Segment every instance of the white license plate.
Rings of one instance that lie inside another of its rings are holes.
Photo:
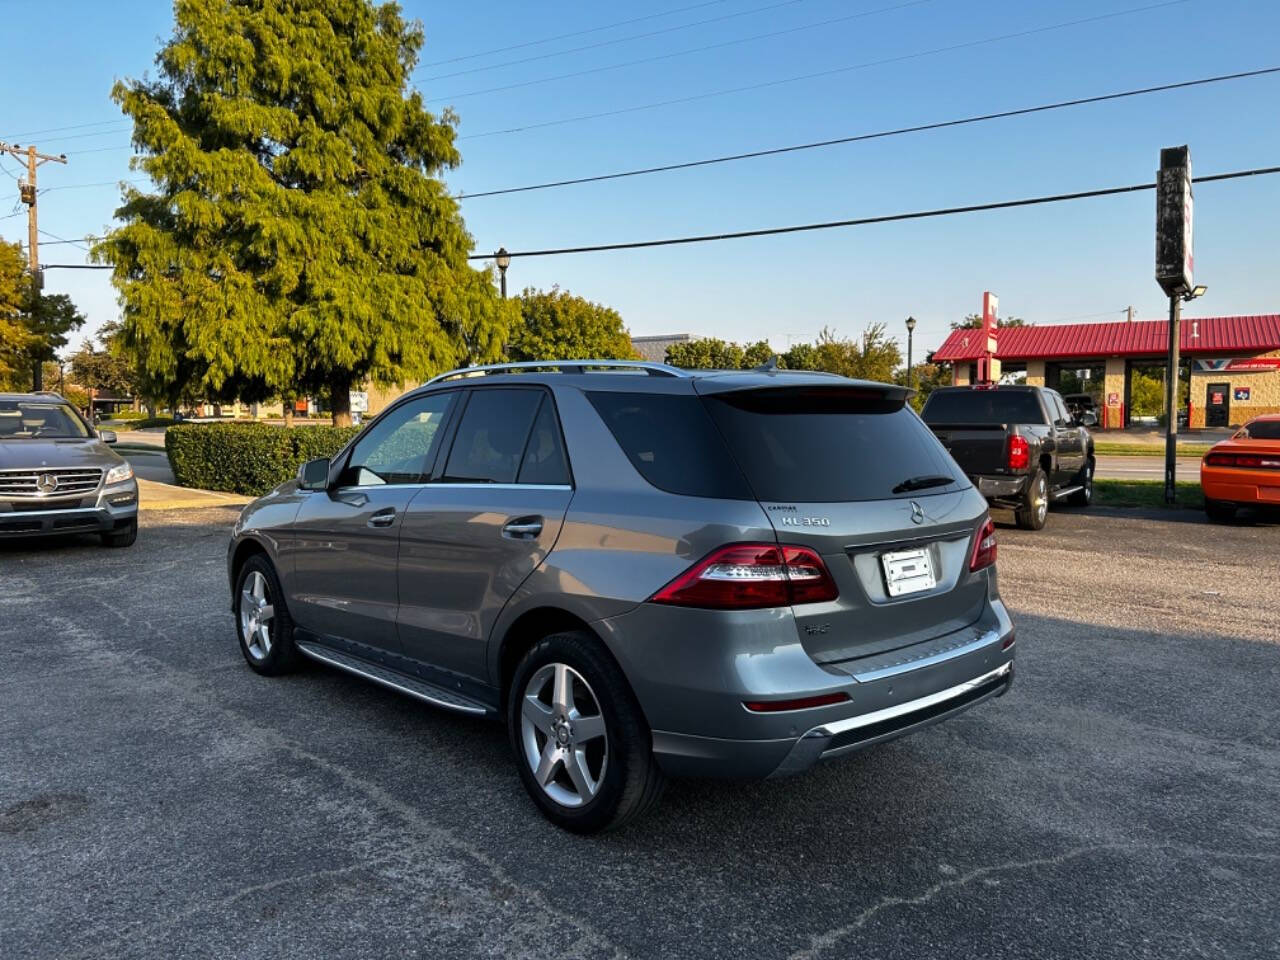
[[[926,548],[919,548],[882,554],[881,559],[888,593],[892,598],[933,589],[936,585],[936,579],[932,564],[930,551]]]

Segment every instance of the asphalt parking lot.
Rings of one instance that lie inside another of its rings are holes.
[[[2,957],[422,957],[1135,958],[1280,956],[1280,616],[1280,525],[1211,527],[1190,511],[1168,521],[1121,513],[1054,511],[1045,532],[999,531],[1001,584],[1018,622],[1018,681],[1009,695],[926,732],[821,767],[802,779],[760,783],[674,782],[654,815],[615,835],[579,839],[548,826],[525,797],[498,725],[442,713],[319,667],[276,681],[249,672],[235,644],[222,562],[233,508],[147,513],[136,548],[109,552],[86,540],[36,548],[0,543],[0,949]]]

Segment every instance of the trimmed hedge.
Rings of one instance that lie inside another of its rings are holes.
[[[168,428],[165,437],[166,452],[177,483],[182,486],[260,496],[295,476],[299,465],[311,459],[332,456],[360,431],[358,427],[307,426],[290,429],[261,423],[217,423],[213,424],[181,424]]]

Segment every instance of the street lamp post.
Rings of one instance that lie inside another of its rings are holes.
[[[511,257],[504,247],[500,247],[495,254],[495,260],[500,273],[500,285],[501,295],[504,300],[507,298],[506,277],[506,273],[511,261]]]
[[[915,378],[912,361],[913,349],[913,333],[917,322],[913,316],[909,316],[905,322],[906,327],[908,331],[908,347],[907,356],[908,378],[908,386],[914,388],[914,382]]]

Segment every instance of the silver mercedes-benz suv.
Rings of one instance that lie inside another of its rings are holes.
[[[117,441],[114,432],[92,428],[71,405],[56,393],[0,394],[0,538],[98,533],[104,546],[127,547],[135,543],[137,532],[138,487],[130,464],[107,446]]]
[[[503,719],[528,793],[552,822],[581,833],[621,825],[654,803],[666,775],[766,777],[797,773],[822,760],[922,728],[1008,690],[1013,678],[1014,630],[997,588],[995,535],[985,501],[910,407],[903,387],[767,368],[744,372],[691,372],[655,364],[582,361],[467,369],[440,376],[396,401],[333,459],[305,463],[296,478],[244,509],[227,551],[233,608],[243,655],[259,674],[282,674],[307,657],[447,709]]]

